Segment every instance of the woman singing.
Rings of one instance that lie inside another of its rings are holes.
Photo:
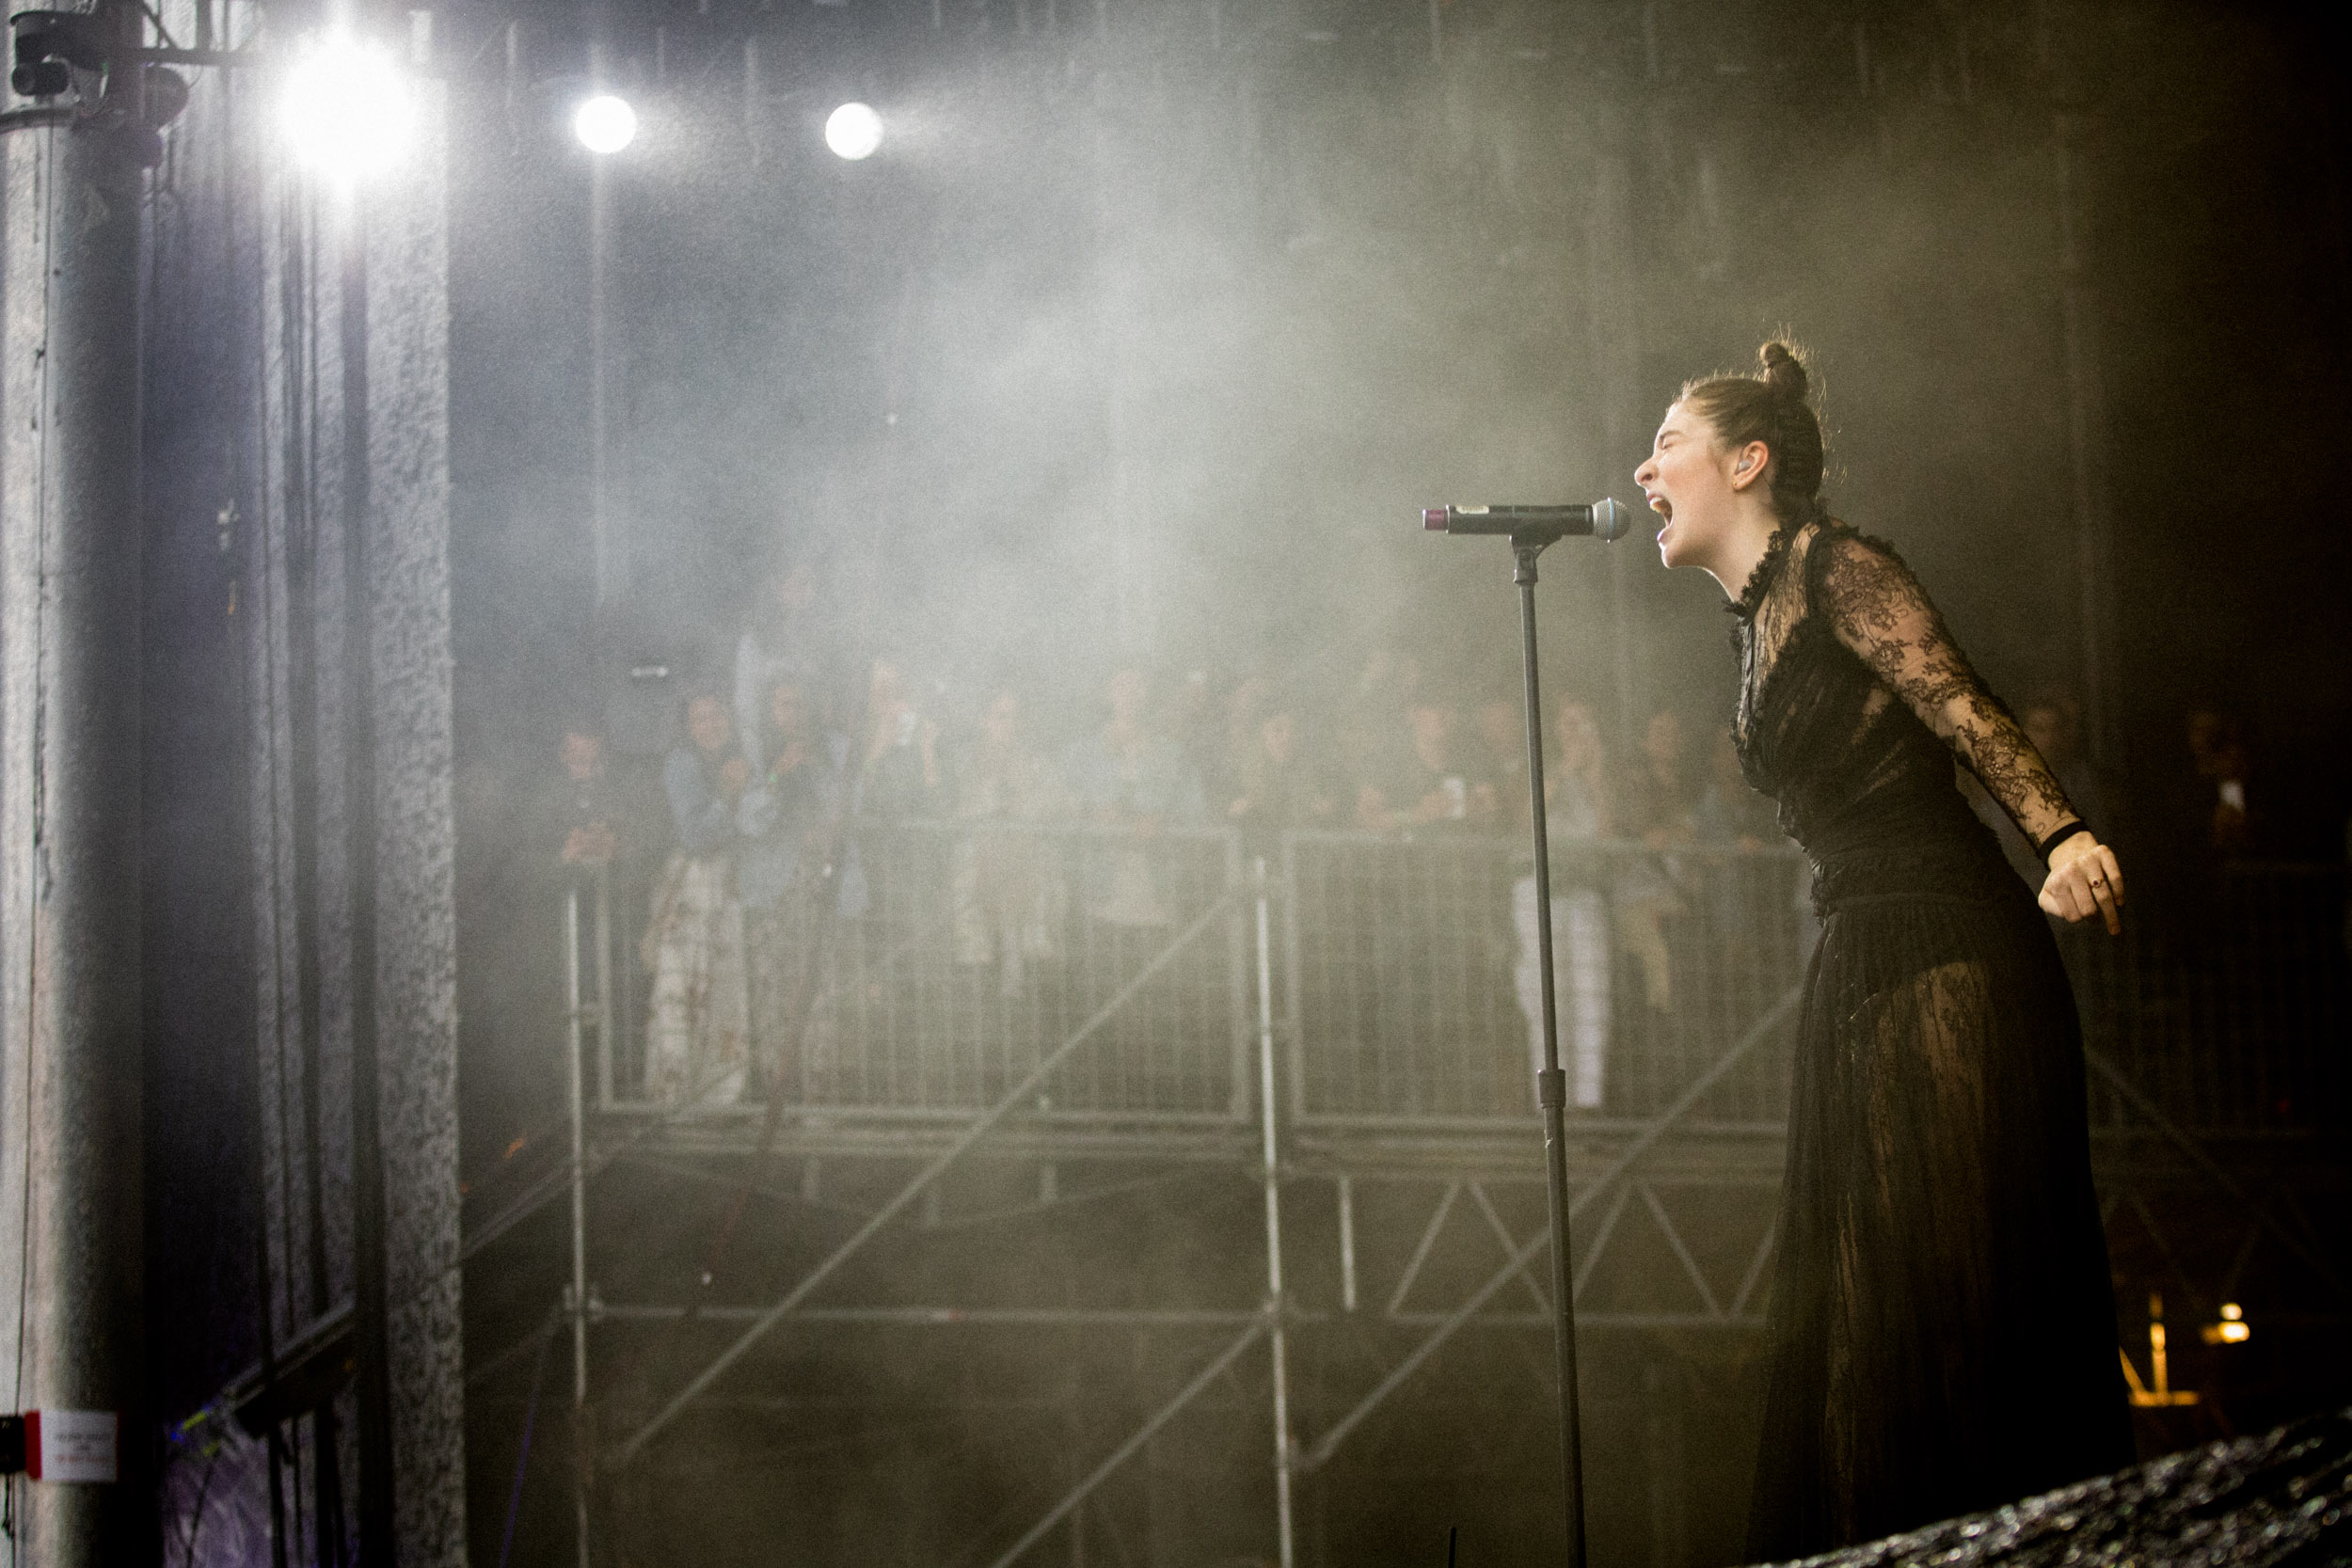
[[[1685,385],[1635,478],[1665,525],[1657,537],[1665,564],[1705,569],[1733,596],[1740,682],[1734,731],[1746,778],[1778,800],[1782,824],[1807,850],[1823,927],[1800,1014],[1772,1327],[1772,1370],[1749,1542],[1756,1558],[1797,1558],[1975,1511],[2128,1465],[2133,1457],[2104,1238],[2089,1169],[2084,1075],[2075,1006],[2051,933],[1954,784],[1955,755],[2005,808],[2049,864],[2041,909],[2119,931],[2123,889],[2117,858],[2074,814],[2043,761],[1971,668],[1916,580],[1891,547],[1830,517],[1820,496],[1823,437],[1805,402],[1806,372],[1788,344],[1772,342],[1758,376],[1720,376]]]

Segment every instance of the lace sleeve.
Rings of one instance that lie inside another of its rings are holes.
[[[2004,706],[1986,689],[1912,573],[1889,546],[1849,533],[1818,537],[1816,547],[1829,552],[1822,570],[1811,576],[1822,594],[1820,606],[1840,642],[1861,657],[1979,779],[2033,844],[2078,817],[2047,766]]]

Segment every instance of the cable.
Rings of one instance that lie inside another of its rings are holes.
[[[507,1568],[514,1543],[535,1425],[535,1417],[544,1379],[548,1349],[556,1336],[551,1332],[541,1334],[523,1430],[520,1450],[511,1486],[498,1568]]]
[[[220,1448],[215,1446],[207,1460],[192,1512],[184,1544],[183,1568],[193,1568],[197,1544],[214,1474],[219,1459]]]

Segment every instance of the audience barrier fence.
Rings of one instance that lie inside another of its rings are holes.
[[[1043,1082],[1025,1117],[1046,1123],[1242,1126],[1256,1116],[1257,900],[1270,908],[1266,960],[1282,1052],[1286,1119],[1329,1130],[1486,1131],[1534,1122],[1535,979],[1534,885],[1523,843],[1464,833],[1294,832],[1261,847],[1229,832],[938,822],[862,826],[818,895],[831,921],[750,916],[745,961],[710,983],[744,987],[738,999],[694,999],[695,1052],[711,1053],[709,1019],[740,1018],[750,1024],[749,1073],[702,1063],[683,1092],[648,1090],[646,1014],[621,998],[665,992],[656,974],[612,975],[644,960],[642,908],[577,923],[585,943],[606,929],[605,961],[582,960],[596,1094],[606,1110],[760,1104],[771,1081],[799,1113],[956,1121],[987,1107],[1078,1030],[1091,1037]],[[1759,1026],[1768,1032],[1682,1118],[1685,1128],[1775,1132],[1786,1116],[1792,1009],[1818,931],[1804,859],[1793,847],[1558,841],[1552,850],[1559,1039],[1576,1117],[1597,1122],[1649,1120]],[[2199,1134],[2292,1134],[2343,1125],[2347,1015],[2345,881],[2343,867],[2249,863],[2223,869],[2197,920],[2136,920],[2124,937],[2060,929],[2090,1051],[2130,1087],[2091,1073],[2093,1126],[2144,1125],[2149,1109]]]

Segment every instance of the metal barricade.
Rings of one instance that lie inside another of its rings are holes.
[[[2086,927],[2060,931],[2060,943],[2074,987],[2088,1048],[2113,1067],[2137,1095],[2180,1128],[2205,1135],[2269,1135],[2341,1129],[2352,1116],[2345,1050],[2352,1041],[2352,998],[2347,998],[2346,868],[2324,863],[2243,863],[2222,866],[2189,909],[2127,911],[2127,932],[2119,940]],[[2093,1126],[2122,1128],[2144,1123],[2144,1115],[2094,1070],[2090,1085]]]
[[[821,942],[803,921],[787,939],[824,952],[800,1030],[766,1030],[755,993],[745,1007],[755,1033],[795,1034],[796,1038],[756,1040],[763,1073],[779,1069],[787,1104],[814,1110],[961,1117],[993,1102],[1074,1032],[1093,1022],[1093,1037],[1044,1085],[1032,1114],[1047,1118],[1228,1122],[1249,1115],[1248,956],[1239,846],[1232,832],[1167,830],[1145,835],[1104,828],[936,821],[857,826],[840,869],[839,904]],[[748,987],[758,992],[762,923],[748,921]]]
[[[1254,1004],[1247,875],[1233,833],[932,822],[861,827],[850,866],[855,908],[836,919],[797,1048],[780,1054],[788,1105],[858,1113],[959,1117],[987,1105],[1089,1020],[1095,1033],[1050,1080],[1032,1114],[1073,1119],[1232,1122],[1253,1114],[1248,1056]],[[1278,849],[1276,1006],[1287,1044],[1288,1112],[1310,1123],[1477,1128],[1534,1117],[1534,895],[1523,848],[1507,837],[1295,832]],[[2210,1135],[2294,1133],[2341,1127],[2348,1117],[2345,873],[2342,866],[2265,863],[2225,867],[2196,921],[2136,919],[2121,941],[2081,927],[2058,932],[2091,1052],[2179,1128]],[[1798,988],[1816,931],[1803,857],[1788,846],[1756,850],[1606,842],[1556,845],[1554,926],[1562,1059],[1581,1115],[1616,1121],[1655,1117]],[[573,1015],[594,1039],[595,1097],[607,1107],[647,1101],[628,987],[598,956],[614,952],[601,876],[579,897]],[[1786,1117],[1787,1017],[1692,1110],[1690,1124],[1763,1129]],[[2093,1070],[2093,1126],[2130,1127],[2147,1118]]]
[[[1437,834],[1402,839],[1358,833],[1293,834],[1284,843],[1286,1017],[1289,1021],[1291,1097],[1302,1120],[1361,1124],[1475,1125],[1533,1118],[1536,1003],[1534,889],[1525,848],[1507,839]],[[1610,842],[1554,846],[1554,936],[1561,1055],[1580,1111],[1612,1119],[1651,1117],[1774,1010],[1800,982],[1813,932],[1803,858],[1785,847],[1760,850]],[[1695,1123],[1772,1125],[1786,1116],[1786,1026],[1777,1038],[1724,1076],[1692,1114]]]
[[[611,866],[602,863],[581,868],[565,885],[560,909],[564,946],[564,1017],[570,1059],[596,1073],[595,1098],[601,1103],[611,1101],[615,1061],[624,1054],[616,1049],[616,1036],[628,1027],[628,995],[615,996],[616,974],[627,975],[627,964],[614,962],[614,899]],[[584,1050],[583,1041],[592,1035],[596,1041],[592,1054]]]

